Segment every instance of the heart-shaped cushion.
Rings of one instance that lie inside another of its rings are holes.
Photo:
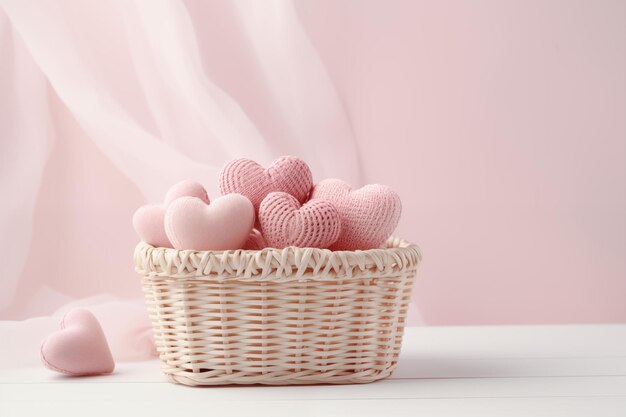
[[[363,250],[379,248],[394,231],[398,223],[401,212],[401,201],[398,195],[387,186],[376,184],[367,185],[357,190],[352,190],[350,185],[341,180],[329,179],[320,182],[314,188],[311,194],[311,201],[322,199],[332,202],[339,212],[341,219],[341,233],[336,242],[331,246],[331,250]]]
[[[233,193],[239,193],[249,198],[257,211],[265,197],[271,192],[285,192],[291,194],[302,204],[306,201],[313,186],[312,174],[307,164],[302,160],[294,156],[283,156],[275,160],[267,170],[254,161],[244,158],[232,160],[222,168],[219,178],[219,184],[222,194]]]
[[[262,227],[264,237],[269,247],[280,248],[291,246],[321,248],[327,248],[335,242],[339,236],[341,227],[341,220],[338,212],[332,203],[320,199],[310,201],[301,206],[299,201],[291,195],[283,192],[273,192],[266,196],[259,209],[259,221]]]
[[[114,371],[115,364],[104,334],[98,321],[92,313],[84,309],[73,309],[64,316],[60,323],[60,330],[48,336],[43,342],[40,349],[40,356],[43,363],[49,369],[69,375],[78,376],[106,374]]]
[[[205,188],[197,182],[192,180],[185,180],[176,184],[169,189],[165,198],[164,204],[151,204],[145,205],[137,209],[133,217],[133,227],[141,239],[145,242],[157,247],[164,247],[173,248],[165,232],[164,225],[164,220],[166,207],[177,198],[184,196],[190,196],[199,198],[206,203],[210,202]]]
[[[195,197],[182,197],[175,200],[167,207],[165,215],[165,228],[167,236],[175,249],[185,250],[196,250],[200,251],[209,250],[228,250],[241,249],[248,238],[254,225],[255,217],[254,207],[249,199],[239,194],[227,194],[216,199],[209,204]]]

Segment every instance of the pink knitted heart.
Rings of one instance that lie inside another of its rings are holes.
[[[239,193],[249,198],[257,211],[265,197],[271,192],[285,192],[294,196],[299,202],[305,203],[313,185],[311,172],[307,164],[302,160],[294,156],[283,156],[275,160],[267,170],[252,160],[244,158],[230,161],[222,168],[219,179],[219,183],[222,194],[233,193]]]
[[[209,203],[209,199],[206,191],[202,185],[192,180],[185,180],[176,184],[169,189],[166,195],[164,204],[150,204],[140,207],[135,213],[133,217],[133,225],[140,238],[145,242],[157,247],[166,247],[171,248],[172,246],[165,232],[164,225],[164,220],[166,207],[177,198],[184,196],[196,197],[202,199],[205,203]]]
[[[104,334],[98,321],[92,313],[83,309],[73,309],[64,316],[60,323],[60,330],[48,336],[43,342],[40,349],[40,356],[43,363],[49,369],[70,375],[76,376],[106,374],[114,371],[115,364]]]
[[[228,194],[214,200],[210,205],[197,198],[191,197],[180,197],[167,207],[165,217],[165,227],[166,233],[174,248],[179,249],[204,251],[205,250],[232,250],[242,248],[249,236],[254,224],[255,219],[254,208],[249,199],[239,194]]]
[[[259,211],[259,218],[267,244],[271,247],[282,248],[289,246],[327,248],[335,242],[339,236],[341,227],[341,220],[337,209],[329,202],[321,199],[310,201],[301,206],[298,200],[290,194],[279,192],[274,192],[267,195],[261,204]]]
[[[399,196],[388,187],[377,184],[367,185],[357,190],[352,191],[350,185],[340,180],[329,179],[320,182],[314,188],[311,195],[311,201],[318,199],[324,199],[333,203],[339,212],[341,219],[341,234],[331,249],[336,250],[363,250],[375,248],[379,248],[394,231],[398,223],[401,212],[401,202]]]

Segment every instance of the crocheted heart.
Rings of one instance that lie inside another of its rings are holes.
[[[227,194],[207,204],[200,199],[192,197],[180,197],[167,207],[165,217],[165,228],[167,236],[175,249],[190,250],[232,250],[242,248],[249,236],[254,224],[255,219],[254,208],[249,199],[239,194]]]
[[[273,192],[266,196],[259,209],[259,220],[261,224],[264,238],[270,247],[279,248],[290,246],[321,248],[327,248],[335,242],[339,236],[341,227],[341,221],[338,211],[330,202],[320,199],[310,201],[301,206],[298,200],[290,194],[279,192]]]
[[[252,160],[244,158],[231,161],[222,168],[219,179],[219,184],[222,194],[233,193],[239,193],[249,198],[257,211],[265,197],[271,192],[285,192],[291,194],[301,203],[305,202],[313,186],[311,170],[304,161],[294,156],[283,156],[275,160],[267,170]]]
[[[104,334],[98,321],[92,313],[83,309],[73,309],[64,316],[60,323],[60,330],[47,337],[43,342],[40,349],[40,356],[43,364],[51,370],[75,376],[107,374],[113,372],[115,364]]]
[[[171,248],[172,246],[165,232],[164,225],[164,220],[166,207],[177,198],[184,196],[190,196],[199,198],[206,203],[210,202],[206,191],[202,185],[192,180],[185,180],[176,184],[169,189],[165,198],[164,204],[151,204],[145,205],[137,209],[133,217],[133,226],[136,232],[143,241],[157,247],[166,247]]]
[[[341,233],[335,244],[331,246],[331,250],[363,250],[375,248],[379,248],[394,231],[398,223],[401,212],[401,202],[399,196],[388,187],[377,184],[367,185],[357,190],[352,191],[350,185],[340,180],[330,179],[319,182],[314,188],[311,195],[311,201],[318,199],[324,199],[333,203],[339,212],[341,219]]]

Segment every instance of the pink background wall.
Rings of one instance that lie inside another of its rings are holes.
[[[366,2],[356,12],[352,2],[344,2],[331,12],[308,2],[301,10],[306,25],[342,94],[356,130],[367,180],[391,184],[401,191],[405,209],[400,233],[421,244],[425,258],[415,295],[426,322],[439,324],[478,323],[626,322],[626,1],[474,1],[413,2]]]
[[[429,1],[307,1],[296,2],[299,17],[328,71],[352,122],[366,182],[380,182],[398,189],[405,207],[398,234],[421,245],[425,259],[413,295],[427,324],[626,322],[626,88],[626,3],[622,1]],[[136,240],[129,223],[133,212],[143,201],[140,192],[88,139],[56,95],[51,97],[57,139],[45,171],[38,198],[30,256],[18,289],[18,299],[39,290],[34,283],[45,273],[50,289],[71,297],[89,296],[96,282],[100,290],[126,297],[140,296],[140,283],[132,268],[132,253]],[[228,39],[233,61],[211,64],[212,78],[238,101],[265,136],[284,137],[280,125],[275,124],[256,82],[233,69],[240,61],[237,39]],[[197,34],[206,64],[225,41],[211,35],[229,24],[227,16],[214,24],[198,25]],[[37,296],[27,305],[16,304],[2,314],[8,318],[22,318],[22,311],[46,313],[56,306],[37,305]],[[219,4],[188,2],[193,19],[206,19]],[[63,245],[66,260],[50,254],[50,245]]]

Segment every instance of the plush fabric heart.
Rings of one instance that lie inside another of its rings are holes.
[[[233,193],[239,193],[249,198],[257,211],[265,197],[271,192],[285,192],[291,194],[302,204],[306,201],[313,185],[311,172],[307,164],[302,160],[294,156],[284,156],[277,159],[266,169],[252,160],[244,158],[231,161],[222,168],[219,179],[219,183],[222,194]]]
[[[331,250],[362,250],[379,248],[394,231],[398,223],[401,212],[401,202],[399,196],[388,187],[377,184],[367,185],[357,190],[352,191],[350,185],[340,180],[329,179],[320,182],[314,188],[311,195],[311,201],[318,199],[324,199],[333,203],[339,212],[341,219],[341,233],[335,244],[331,246]]]
[[[199,183],[195,181],[191,180],[184,180],[177,183],[173,186],[167,191],[164,201],[164,205],[167,207],[170,203],[179,198],[184,196],[195,197],[199,198],[203,201],[208,204],[210,200],[209,199],[206,189]]]
[[[176,184],[169,189],[165,198],[164,204],[150,204],[140,207],[135,213],[133,217],[133,226],[136,232],[143,241],[157,247],[164,247],[173,248],[165,232],[164,225],[164,220],[166,207],[177,198],[184,196],[190,196],[199,198],[206,203],[210,202],[206,191],[202,185],[192,180],[185,180]]]
[[[248,238],[255,222],[255,215],[254,208],[249,199],[239,194],[228,194],[214,200],[210,205],[197,198],[191,197],[182,197],[175,200],[167,207],[165,217],[165,227],[166,233],[174,248],[189,250],[228,250],[241,249]]]
[[[92,313],[84,309],[73,309],[64,316],[60,323],[60,330],[47,337],[43,342],[40,349],[40,356],[43,363],[49,369],[69,375],[78,376],[106,374],[114,371],[115,364],[104,334],[98,321]]]
[[[165,208],[164,204],[147,204],[137,209],[134,214],[132,220],[134,229],[141,240],[156,247],[166,247],[171,248],[172,246],[165,232],[164,226]]]
[[[301,206],[298,200],[290,194],[279,192],[274,192],[267,195],[261,204],[259,211],[259,220],[261,224],[264,238],[270,247],[279,248],[290,246],[322,248],[327,248],[335,242],[339,236],[341,227],[341,220],[338,212],[332,203],[320,199],[310,201]]]

